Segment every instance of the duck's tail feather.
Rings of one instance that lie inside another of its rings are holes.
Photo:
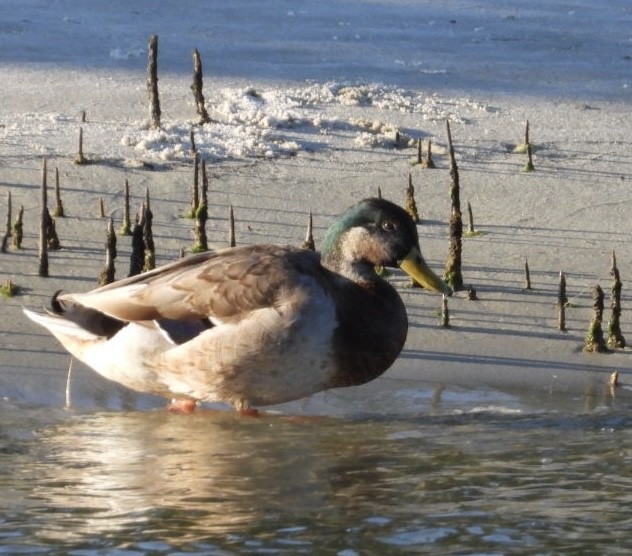
[[[41,313],[30,310],[23,307],[24,314],[34,322],[44,327],[56,337],[63,336],[72,337],[80,340],[91,341],[95,340],[99,336],[82,327],[76,323],[52,312]]]
[[[59,299],[59,291],[53,295],[51,302],[51,309],[44,313],[40,313],[23,308],[24,313],[32,320],[48,329],[54,335],[56,331],[62,334],[84,339],[93,339],[97,337],[110,339],[128,323],[109,316],[97,310],[82,305],[69,298]]]

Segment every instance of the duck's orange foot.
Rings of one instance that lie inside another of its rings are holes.
[[[252,417],[256,418],[261,417],[262,414],[257,409],[249,407],[244,407],[237,410],[239,415],[243,417]]]
[[[175,413],[186,414],[190,414],[194,412],[197,406],[197,401],[188,399],[173,399],[167,407],[167,411]]]

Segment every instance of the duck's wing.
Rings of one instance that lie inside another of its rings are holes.
[[[130,322],[155,320],[188,321],[207,319],[212,323],[237,321],[253,310],[274,306],[282,290],[288,293],[301,281],[301,275],[322,273],[319,256],[310,251],[278,246],[251,246],[206,253],[180,260],[147,273],[128,278],[83,294],[71,294],[59,295],[56,299],[62,306],[78,304],[93,309],[118,320]]]

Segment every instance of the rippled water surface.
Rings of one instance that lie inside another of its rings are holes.
[[[227,412],[202,412],[188,417],[158,410],[78,414],[54,409],[21,409],[4,406],[0,412],[0,553],[133,554],[185,553],[190,554],[395,554],[405,552],[444,554],[491,554],[624,553],[632,548],[632,417],[613,408],[580,413],[475,411],[463,413],[393,417],[239,418]]]

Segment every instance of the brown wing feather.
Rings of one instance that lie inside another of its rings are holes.
[[[265,245],[235,248],[183,259],[145,274],[125,279],[84,294],[72,294],[58,297],[62,301],[67,298],[100,311],[115,318],[128,321],[161,319],[189,320],[211,317],[224,321],[237,320],[245,313],[273,305],[280,289],[291,288],[300,272],[318,273],[320,268],[319,256],[312,252],[286,247]]]

